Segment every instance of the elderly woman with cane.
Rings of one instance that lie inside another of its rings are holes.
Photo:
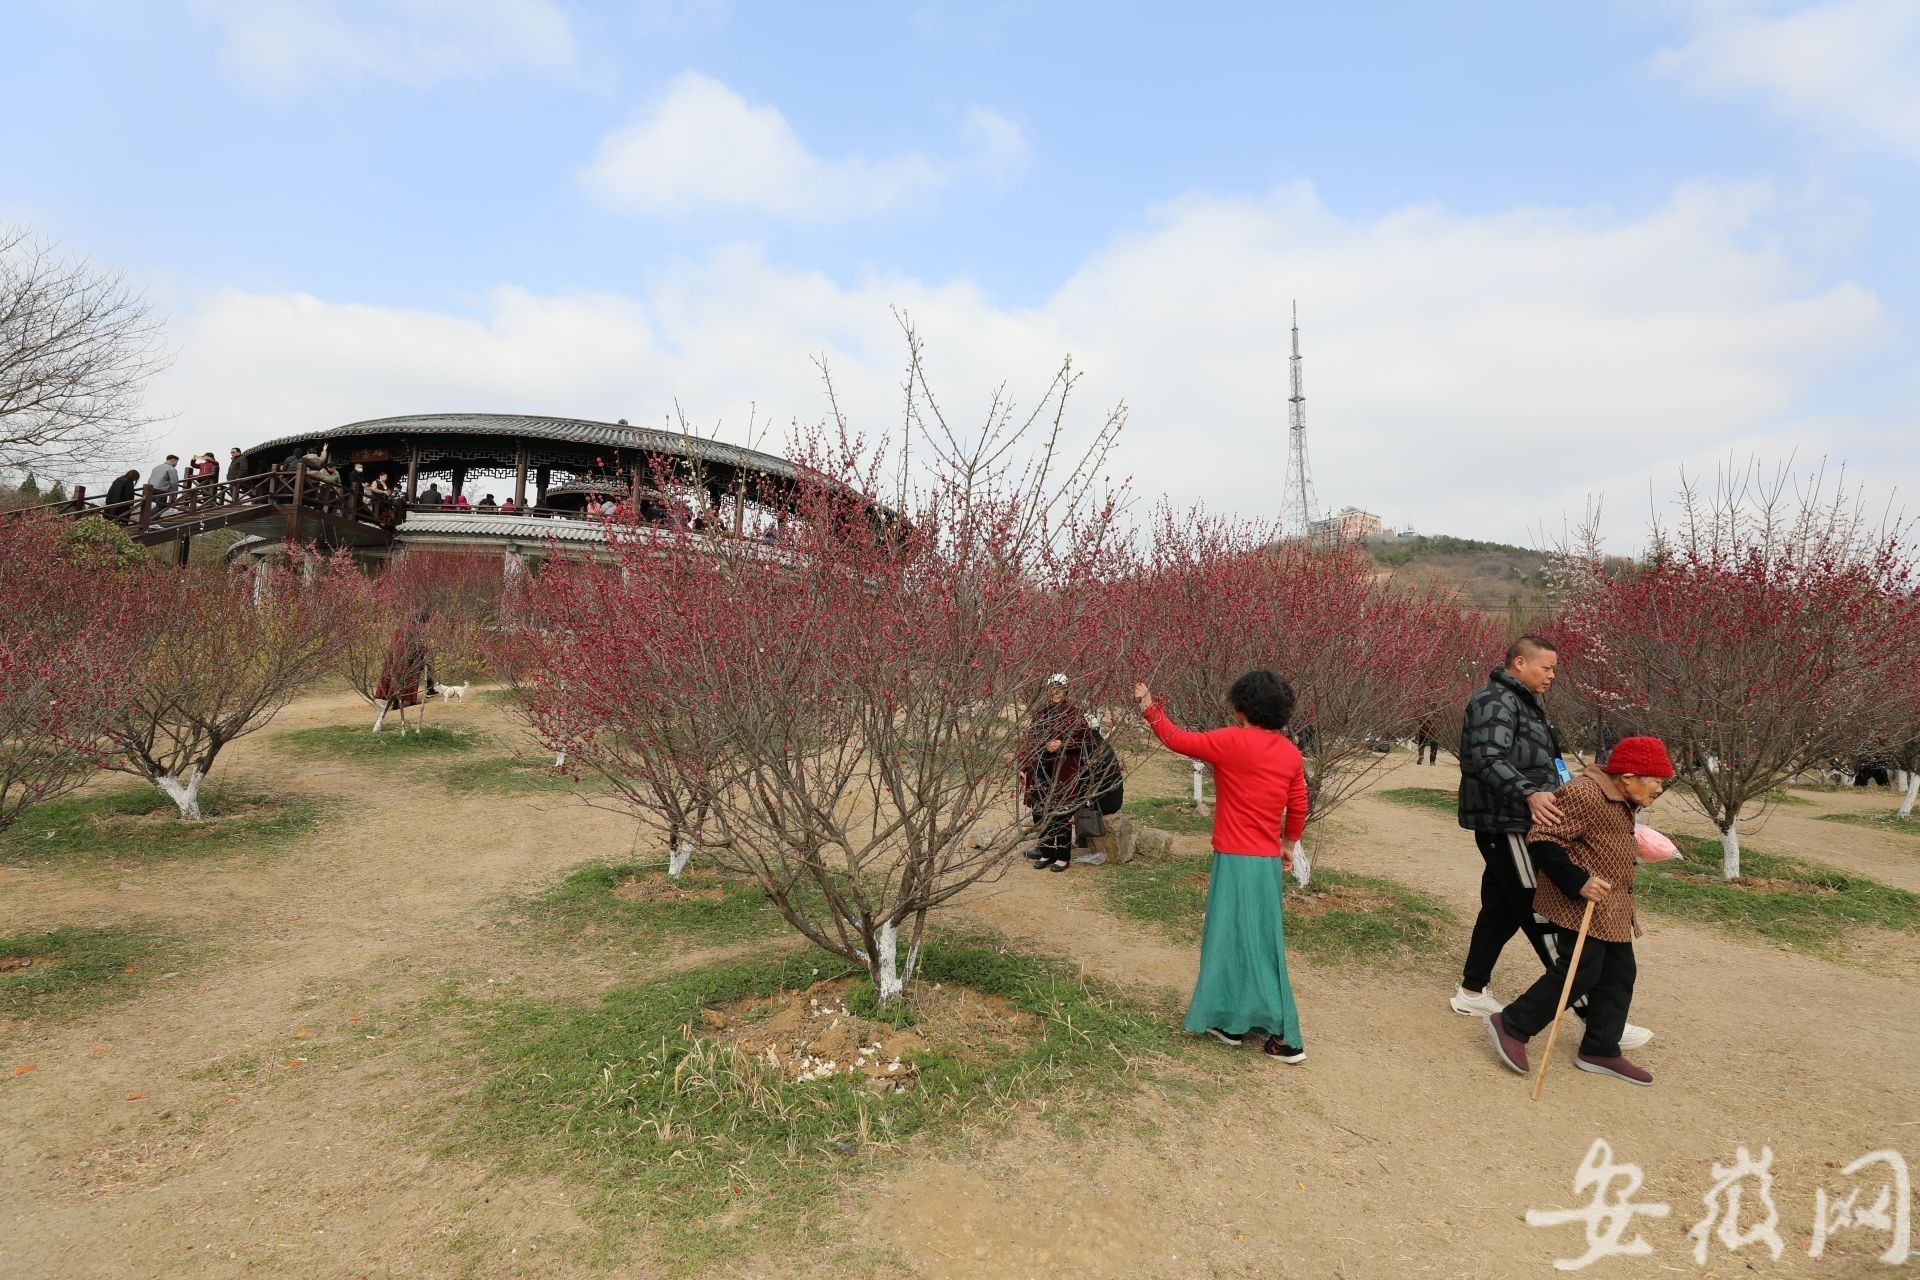
[[[1551,1024],[1555,1029],[1569,1001],[1587,998],[1586,1026],[1575,1067],[1645,1087],[1654,1076],[1622,1055],[1620,1041],[1629,1010],[1637,972],[1632,942],[1638,932],[1632,885],[1640,845],[1636,837],[1636,815],[1659,798],[1675,771],[1665,745],[1656,737],[1621,738],[1601,766],[1591,766],[1556,794],[1559,816],[1535,825],[1527,836],[1528,849],[1541,878],[1535,892],[1535,911],[1555,927],[1546,942],[1554,966],[1521,996],[1485,1019],[1497,1057],[1510,1069],[1525,1076],[1529,1070],[1527,1041]]]
[[[1237,1047],[1248,1033],[1265,1032],[1264,1054],[1287,1064],[1305,1061],[1299,1020],[1285,965],[1282,908],[1283,872],[1292,866],[1306,821],[1308,800],[1301,753],[1282,733],[1291,715],[1295,696],[1289,684],[1271,671],[1257,670],[1241,675],[1228,693],[1235,724],[1202,733],[1175,727],[1144,683],[1133,690],[1149,728],[1172,751],[1213,765],[1217,797],[1212,837],[1213,854],[1198,976],[1184,1027]]]

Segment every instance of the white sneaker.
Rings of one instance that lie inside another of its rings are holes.
[[[1620,1039],[1620,1047],[1622,1052],[1640,1048],[1649,1043],[1653,1037],[1653,1032],[1647,1028],[1629,1023],[1624,1026]]]
[[[1493,994],[1489,986],[1477,994],[1468,994],[1464,988],[1457,988],[1455,994],[1449,999],[1449,1004],[1453,1011],[1462,1015],[1484,1018],[1501,1011],[1505,1007]]]

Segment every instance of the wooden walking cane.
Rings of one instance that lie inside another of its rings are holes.
[[[1568,1006],[1572,986],[1575,978],[1596,903],[1588,898],[1579,927],[1566,978],[1561,992],[1546,1048],[1531,1093],[1532,1100],[1540,1100],[1547,1070],[1550,1064],[1562,1018]]]

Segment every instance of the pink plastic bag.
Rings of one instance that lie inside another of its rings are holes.
[[[1671,839],[1648,826],[1641,825],[1635,827],[1638,860],[1643,863],[1651,863],[1676,859],[1682,857]]]

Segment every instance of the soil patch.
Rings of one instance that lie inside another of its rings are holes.
[[[816,983],[804,991],[746,998],[717,1009],[702,1009],[702,1021],[720,1043],[734,1045],[742,1055],[778,1068],[787,1080],[804,1082],[837,1076],[862,1077],[879,1090],[905,1089],[918,1077],[920,1056],[931,1049],[962,1059],[996,1056],[1025,1045],[1040,1029],[1039,1020],[1001,998],[952,985],[929,985],[915,993],[911,1007],[913,1025],[902,1028],[858,1013],[849,1007],[849,993],[860,985],[851,977]]]
[[[0,956],[0,977],[5,977],[31,969],[45,970],[61,963],[64,957],[54,955],[44,956]]]
[[[1836,897],[1839,891],[1831,886],[1801,879],[1764,876],[1743,876],[1728,882],[1722,876],[1676,871],[1668,873],[1676,879],[1690,883],[1711,886],[1733,886],[1758,895],[1795,894]]]
[[[623,902],[642,904],[671,904],[718,900],[724,897],[733,883],[711,872],[690,868],[676,881],[661,870],[647,870],[624,875],[608,889],[609,895]]]
[[[1397,905],[1395,899],[1383,891],[1359,884],[1337,884],[1324,889],[1310,887],[1304,890],[1290,889],[1284,896],[1286,911],[1297,915],[1312,916],[1335,911],[1379,912],[1394,910]]]

